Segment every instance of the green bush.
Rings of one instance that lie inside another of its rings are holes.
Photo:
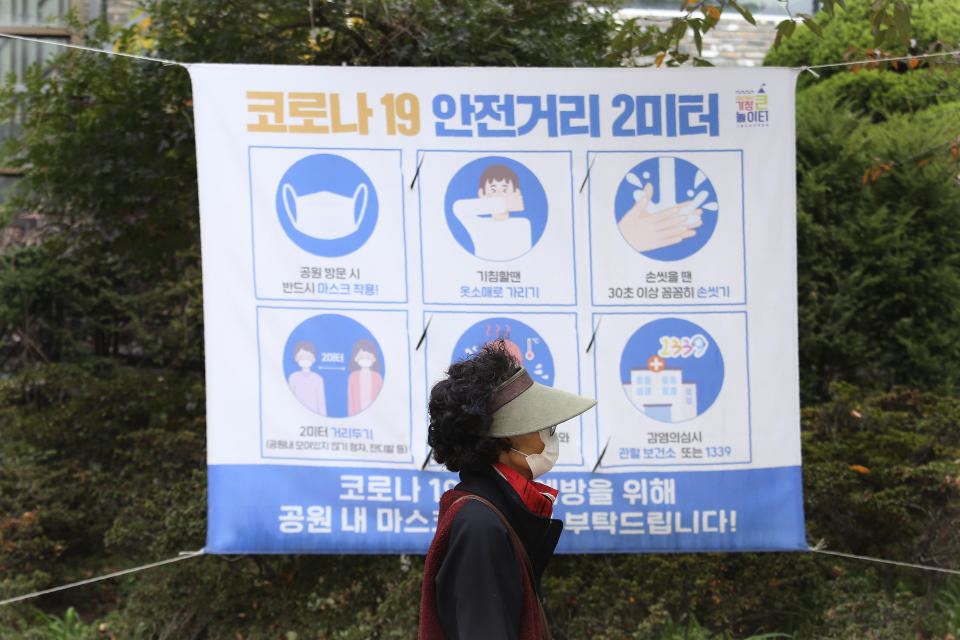
[[[798,28],[791,38],[784,40],[778,48],[771,48],[764,60],[764,64],[770,66],[790,66],[794,67],[834,63],[847,59],[847,55],[855,55],[854,60],[862,59],[867,50],[874,48],[871,20],[874,3],[867,0],[847,0],[846,9],[836,8],[832,16],[824,11],[819,12],[815,18],[822,31],[822,38],[808,29]],[[880,45],[884,52],[892,56],[922,53],[938,43],[943,43],[943,51],[951,51],[960,36],[960,4],[949,0],[928,0],[923,2],[911,2],[910,37],[913,42],[908,49],[898,38],[895,42]],[[821,75],[828,75],[835,72],[826,68]],[[812,84],[811,78],[804,78],[803,82]]]
[[[835,104],[836,94],[852,86],[847,74],[834,76],[797,94],[798,279],[801,380],[804,402],[820,401],[833,381],[846,381],[881,391],[899,383],[953,395],[960,387],[960,309],[954,302],[960,295],[960,228],[955,223],[955,213],[960,207],[960,191],[953,182],[952,160],[944,145],[952,138],[950,113],[960,107],[960,101],[926,108],[915,113],[894,113],[878,124],[840,102]],[[890,163],[890,170],[875,178],[864,173],[879,163]],[[872,74],[871,81],[884,75]]]
[[[798,108],[798,125],[802,125],[801,120],[809,117],[812,104],[816,103],[819,109],[834,113],[866,117],[865,122],[874,123],[881,122],[898,113],[914,113],[939,105],[952,105],[956,108],[960,94],[960,78],[941,69],[934,70],[924,69],[901,73],[878,69],[864,71],[839,73],[820,81],[802,91],[799,106],[805,110],[801,113]],[[950,114],[943,114],[948,120]],[[808,92],[812,97],[805,97]]]
[[[105,542],[112,553],[149,554],[166,553],[168,549],[198,548],[202,545],[205,486],[203,467],[205,457],[202,380],[193,375],[170,379],[153,372],[116,367],[94,360],[85,365],[47,365],[31,367],[16,377],[0,381],[0,420],[5,438],[0,469],[0,521],[8,551],[0,557],[0,577],[43,569],[62,582],[78,579],[73,567],[103,554]]]
[[[929,637],[949,630],[956,612],[949,594],[941,576],[811,553],[712,554],[568,555],[554,557],[543,584],[557,640],[604,638],[676,638],[682,629],[691,638],[710,633],[739,638],[775,633],[815,639],[846,638],[857,625],[865,637],[888,639],[907,631]],[[116,638],[224,639],[297,637],[336,640],[407,638],[415,636],[423,562],[420,556],[241,556],[201,557],[0,610],[0,631],[0,640],[43,632],[34,606],[61,611],[71,604],[80,608],[88,625]],[[811,539],[826,538],[828,549],[952,567],[960,555],[960,430],[960,401],[906,391],[870,396],[848,386],[836,386],[828,403],[803,411],[803,435],[805,508]],[[194,437],[182,441],[180,455],[148,465],[141,456],[178,438],[190,414],[168,415],[164,426],[143,427],[145,454],[120,454],[108,473],[122,478],[123,494],[109,491],[105,476],[95,476],[81,490],[99,498],[88,508],[102,514],[82,524],[93,528],[82,548],[76,531],[63,532],[59,529],[81,514],[71,514],[62,502],[81,475],[62,475],[60,469],[92,469],[106,450],[64,445],[72,436],[62,423],[40,430],[40,420],[20,422],[13,439],[20,451],[36,451],[41,444],[62,449],[55,463],[31,468],[26,458],[18,459],[11,470],[29,469],[30,485],[50,488],[30,498],[41,523],[49,512],[51,532],[46,538],[66,546],[59,558],[27,553],[1,573],[0,594],[13,595],[82,577],[79,567],[106,572],[122,562],[104,555],[100,547],[123,555],[122,567],[199,546],[204,523],[202,459],[190,458]],[[106,414],[88,410],[90,421],[112,426],[125,409],[117,399],[132,388],[121,385],[105,404]],[[47,571],[24,583],[25,564]],[[91,398],[108,390],[106,385],[90,390]],[[158,391],[159,404],[176,404]],[[137,378],[142,388],[155,381]],[[6,403],[14,392],[8,380]],[[16,495],[3,486],[0,495]]]
[[[947,633],[951,633],[956,637],[960,636],[960,579],[953,577],[951,582],[944,586],[936,595],[934,599],[933,607],[937,614],[944,619],[946,626]]]

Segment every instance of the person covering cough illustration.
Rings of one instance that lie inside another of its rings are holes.
[[[294,346],[294,357],[300,369],[291,374],[288,379],[288,384],[294,395],[300,403],[312,412],[322,416],[327,416],[326,407],[324,383],[322,376],[311,370],[317,359],[315,346],[311,342],[301,341]]]
[[[375,400],[383,384],[382,365],[377,356],[378,350],[372,339],[362,338],[353,343],[352,354],[348,367],[351,371],[348,380],[348,415],[352,416],[361,412]]]
[[[486,260],[499,261],[511,260],[529,251],[532,245],[530,220],[512,214],[524,211],[524,204],[518,178],[515,172],[507,166],[496,164],[485,169],[479,180],[478,197],[458,200],[453,205],[453,213],[467,231],[473,243],[475,255]]]

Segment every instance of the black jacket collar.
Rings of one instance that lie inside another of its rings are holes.
[[[472,493],[487,499],[503,512],[521,539],[534,567],[536,588],[540,593],[540,580],[544,570],[556,547],[562,528],[562,521],[537,515],[528,509],[516,491],[492,466],[480,472],[461,471],[460,475],[461,481],[455,489]]]

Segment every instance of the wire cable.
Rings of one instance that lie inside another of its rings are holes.
[[[156,62],[166,65],[174,65],[186,67],[188,64],[161,58],[152,57],[99,49],[55,41],[32,38],[10,34],[0,33],[0,37],[68,48],[109,55],[125,57],[141,60]]]
[[[186,552],[182,552],[176,557],[112,573],[76,582],[7,599],[0,601],[1,606],[72,588],[89,584],[149,569],[199,556],[204,554],[204,550]]]
[[[922,570],[939,572],[956,575],[960,575],[960,570],[904,562],[872,557],[852,554],[828,550],[822,547],[822,541],[817,545],[808,549],[811,552],[819,553],[871,562],[900,566]]]

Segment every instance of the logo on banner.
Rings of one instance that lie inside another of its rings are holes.
[[[474,355],[488,342],[499,338],[503,339],[507,350],[517,362],[523,365],[535,381],[546,386],[554,386],[554,362],[549,348],[538,332],[528,325],[516,319],[504,317],[492,317],[477,322],[465,331],[457,341],[450,362],[459,361]]]
[[[382,350],[372,333],[356,320],[339,314],[324,314],[309,318],[296,327],[287,338],[283,353],[283,371],[290,391],[299,403],[317,415],[339,418],[352,416],[361,412],[375,401],[384,383],[385,371]]]
[[[349,254],[361,247],[370,237],[376,225],[378,213],[378,200],[376,190],[368,175],[355,163],[341,156],[330,154],[314,154],[298,160],[284,174],[277,188],[276,207],[280,224],[287,236],[300,248],[314,255],[325,257],[337,257]]]
[[[737,106],[736,115],[737,128],[756,127],[769,127],[769,99],[763,82],[758,90],[737,90],[735,98]]]
[[[481,259],[493,261],[509,261],[524,255],[540,240],[547,223],[548,207],[545,191],[536,175],[521,163],[506,157],[490,156],[472,161],[462,167],[453,177],[447,187],[444,202],[446,222],[454,238],[465,250]]]
[[[716,399],[722,387],[724,375],[723,358],[717,345],[709,333],[694,323],[679,318],[666,318],[650,322],[634,332],[625,345],[620,359],[620,377],[625,394],[633,406],[649,417],[661,422],[675,423],[692,419],[706,412]]]
[[[670,156],[660,156],[643,161],[632,168],[621,180],[614,201],[615,219],[622,236],[631,247],[649,258],[664,261],[674,261],[687,258],[702,248],[710,238],[716,226],[719,207],[715,188],[709,178],[698,166],[684,159]]]

